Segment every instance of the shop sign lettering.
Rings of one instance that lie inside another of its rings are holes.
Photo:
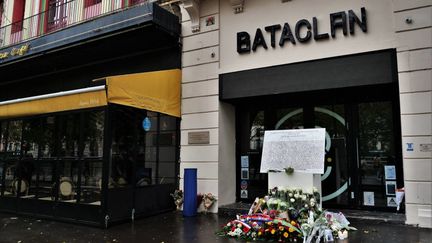
[[[10,51],[6,52],[0,52],[0,60],[6,59],[12,56],[21,56],[25,54],[30,50],[30,45],[28,44],[26,44],[22,46],[17,48],[12,48]]]
[[[330,28],[330,34],[326,32],[321,32],[319,28],[318,19],[314,16],[311,21],[306,19],[302,19],[296,22],[296,24],[292,26],[288,23],[271,25],[264,27],[265,32],[263,32],[261,28],[257,28],[252,42],[251,36],[247,31],[237,32],[237,52],[240,54],[250,53],[251,50],[255,52],[260,47],[265,49],[269,49],[263,33],[270,35],[270,44],[272,48],[276,48],[276,39],[278,39],[278,46],[283,47],[286,43],[290,43],[294,45],[298,42],[301,43],[308,43],[312,38],[316,41],[324,40],[332,38],[336,38],[336,33],[341,30],[344,36],[355,34],[356,24],[365,34],[367,31],[367,21],[366,10],[363,6],[361,9],[361,17],[357,16],[353,10],[349,10],[348,13],[344,11],[329,14]],[[277,32],[281,32],[280,37],[276,37]]]

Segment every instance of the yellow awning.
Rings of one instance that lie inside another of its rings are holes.
[[[173,70],[159,71],[124,75],[107,77],[106,80],[108,98],[108,102],[143,109],[154,111],[177,117],[181,117],[180,108],[180,88],[181,72],[178,68]]]
[[[102,90],[57,96],[53,97],[41,98],[25,101],[1,105],[0,106],[0,119],[5,119],[10,118],[36,115],[56,112],[89,108],[103,106],[107,105],[106,98],[106,93],[104,89]]]
[[[159,71],[106,77],[106,90],[104,86],[94,87],[39,96],[3,102],[0,102],[0,119],[28,116],[72,110],[105,106],[109,103],[113,103],[162,113],[177,117],[181,117],[180,108],[180,86],[181,72],[178,68],[173,70]]]

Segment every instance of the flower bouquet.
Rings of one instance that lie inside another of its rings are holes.
[[[177,210],[181,210],[181,206],[183,205],[184,198],[183,191],[181,190],[175,190],[174,193],[169,194],[173,197],[175,205]]]
[[[309,192],[294,188],[289,189],[281,188],[274,188],[269,191],[269,195],[255,201],[247,215],[238,215],[236,219],[229,222],[216,234],[231,237],[248,241],[253,240],[262,240],[284,242],[296,242],[302,240],[308,243],[313,241],[318,242],[322,239],[330,240],[334,239],[333,236],[341,239],[346,238],[349,230],[355,230],[355,228],[349,226],[349,222],[342,213],[333,213],[324,211],[319,207],[320,197],[318,190],[314,189]]]
[[[208,193],[203,195],[204,208],[204,212],[207,213],[208,211],[214,204],[217,200],[215,196],[211,193]]]

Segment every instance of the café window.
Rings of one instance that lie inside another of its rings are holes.
[[[109,185],[111,187],[123,187],[132,185],[132,166],[135,159],[134,150],[136,145],[134,136],[137,130],[136,127],[136,120],[135,113],[131,107],[116,107],[112,113],[113,117],[112,123],[113,125],[112,152],[112,160]]]
[[[5,168],[5,152],[7,144],[7,122],[0,122],[0,196],[2,196],[4,192],[4,186]]]
[[[60,141],[59,148],[60,146],[59,153],[59,157],[78,157],[79,153],[80,126],[80,113],[74,113],[76,114],[63,115],[59,117],[58,121],[59,137]]]
[[[160,130],[158,142],[159,148],[159,163],[158,178],[160,184],[173,183],[176,181],[176,144],[177,137],[176,130],[176,118],[165,115],[160,115]]]
[[[108,188],[142,189],[148,186],[176,184],[178,171],[178,119],[174,117],[155,112],[118,105],[113,105],[109,110],[111,119],[111,139],[105,139],[105,120],[107,109],[98,109],[70,112],[5,121],[0,122],[0,179],[1,197],[18,198],[25,200],[34,200],[92,205],[101,206],[103,199],[103,166],[109,166]],[[111,158],[110,163],[104,161],[104,144],[108,141],[111,147]],[[142,197],[144,191],[137,191]]]
[[[105,113],[102,111],[96,111],[94,112],[87,112],[83,114],[83,118],[84,122],[83,127],[84,138],[83,157],[102,158],[103,150],[103,139],[104,123],[104,119]]]

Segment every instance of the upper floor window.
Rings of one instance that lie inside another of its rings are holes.
[[[92,18],[101,14],[102,6],[102,0],[84,0],[84,18],[87,19]]]
[[[16,0],[12,2],[14,3],[13,9],[12,22],[13,24],[12,29],[12,33],[18,32],[22,30],[23,24],[24,15],[25,7],[25,0]]]
[[[4,0],[0,0],[0,28],[2,25],[2,21],[4,9],[3,4],[4,6]]]
[[[85,8],[98,4],[102,2],[102,0],[84,0],[84,6]]]
[[[129,0],[130,5],[135,5],[149,1],[147,0]]]
[[[46,31],[48,32],[56,30],[62,28],[66,26],[68,9],[68,5],[67,0],[50,0],[47,2],[48,6],[48,13],[47,18],[48,18]]]

